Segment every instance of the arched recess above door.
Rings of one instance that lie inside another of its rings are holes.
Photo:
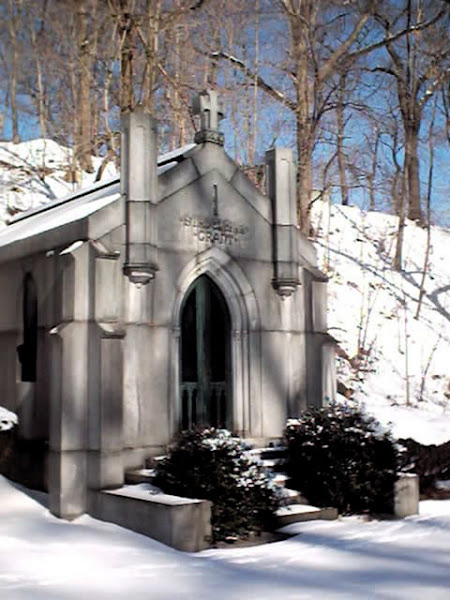
[[[258,330],[260,326],[260,317],[255,294],[246,276],[239,265],[227,254],[217,247],[212,247],[199,254],[184,267],[178,279],[176,296],[172,320],[172,325],[174,329],[179,327],[181,311],[185,296],[189,288],[200,275],[208,275],[221,291],[227,303],[230,313],[232,328],[234,332],[243,331]]]

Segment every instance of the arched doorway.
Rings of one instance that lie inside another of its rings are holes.
[[[230,383],[231,379],[230,334],[230,314],[224,297],[217,285],[206,275],[201,275],[191,286],[186,295],[181,314],[181,363],[180,367],[181,429],[187,429],[195,426],[232,427]]]

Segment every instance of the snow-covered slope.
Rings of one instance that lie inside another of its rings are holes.
[[[404,233],[403,269],[400,273],[392,269],[398,218],[381,213],[361,211],[358,207],[347,207],[317,202],[314,209],[314,219],[317,229],[316,245],[320,267],[329,274],[329,332],[339,340],[342,351],[338,366],[339,381],[354,391],[353,396],[384,423],[391,421],[394,434],[398,437],[413,437],[424,444],[441,443],[450,439],[450,373],[449,369],[450,343],[450,231],[435,227],[431,228],[431,243],[421,311],[416,317],[427,243],[427,231],[407,221]]]
[[[317,233],[316,244],[320,266],[329,276],[329,331],[340,342],[339,381],[353,391],[353,397],[384,423],[392,422],[394,434],[399,437],[413,437],[423,443],[441,443],[450,439],[450,372],[448,367],[450,354],[450,231],[433,227],[423,303],[419,317],[415,320],[426,249],[426,231],[409,222],[405,226],[404,269],[401,273],[392,270],[392,259],[395,249],[397,218],[382,213],[361,211],[358,207],[331,206],[318,200],[314,205],[314,221]],[[39,139],[19,144],[0,143],[0,225],[15,211],[28,209],[92,184],[103,160],[93,157],[94,173],[73,172],[71,150],[60,146],[56,142]],[[103,173],[104,179],[118,175],[110,162]],[[67,182],[75,173],[77,183]]]
[[[73,154],[70,148],[64,147],[51,140],[37,139],[17,144],[6,142],[0,142],[0,225],[17,212],[36,207],[44,203],[67,195],[83,187],[89,186],[94,182],[103,160],[101,157],[93,157],[94,172],[90,174],[73,168]],[[107,179],[118,175],[114,164],[109,162],[103,172],[102,178]]]

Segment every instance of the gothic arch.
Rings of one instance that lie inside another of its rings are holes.
[[[220,289],[226,300],[230,311],[233,330],[239,331],[259,329],[259,314],[255,295],[249,281],[240,267],[228,254],[216,247],[212,247],[198,255],[185,266],[180,275],[177,284],[177,291],[172,319],[172,327],[178,327],[182,304],[186,293],[194,281],[202,274],[208,275]]]
[[[233,429],[244,435],[249,433],[251,428],[250,417],[250,362],[249,334],[259,332],[260,318],[255,294],[247,278],[241,268],[228,254],[215,246],[206,250],[189,261],[181,272],[176,285],[176,294],[172,318],[171,362],[169,391],[172,402],[172,413],[173,433],[177,430],[180,417],[180,398],[179,391],[180,371],[180,322],[183,304],[186,294],[196,279],[202,275],[207,275],[220,289],[227,304],[231,321],[231,367],[232,373],[231,382]]]

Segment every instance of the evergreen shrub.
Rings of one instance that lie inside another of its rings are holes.
[[[300,491],[314,505],[336,507],[340,513],[369,512],[381,514],[386,513],[392,514],[394,506],[394,487],[399,459],[398,449],[389,432],[382,432],[379,423],[374,419],[362,414],[358,409],[344,405],[333,404],[327,407],[311,409],[298,420],[289,420],[285,433],[287,448],[287,473],[291,478],[291,485]]]
[[[258,532],[270,526],[273,514],[278,506],[276,488],[258,466],[246,453],[248,447],[226,430],[204,429],[183,432],[168,453],[167,457],[158,463],[155,484],[167,493],[186,497],[210,500],[212,504],[212,542],[245,536],[251,532]]]
[[[0,430],[0,474],[10,477],[12,471],[15,440],[15,432],[11,429],[9,430]]]
[[[403,447],[404,451],[402,455],[402,470],[419,475],[420,487],[421,493],[427,495],[436,489],[437,480],[446,480],[450,479],[450,441],[439,445],[431,444],[427,445],[423,445],[409,437],[408,439],[399,439],[399,444]]]

